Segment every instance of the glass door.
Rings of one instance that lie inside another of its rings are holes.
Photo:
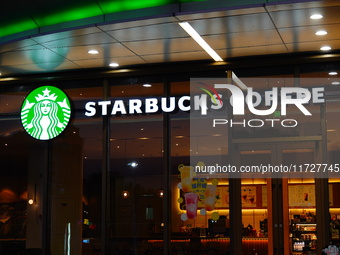
[[[262,165],[273,165],[275,162],[275,147],[269,144],[261,144],[256,146],[249,144],[240,144],[238,153],[239,159],[239,167],[240,171],[248,171],[248,173],[243,173],[241,181],[241,198],[242,224],[243,228],[242,235],[242,252],[245,254],[268,254],[268,251],[272,243],[273,233],[272,229],[267,227],[272,226],[272,217],[268,214],[273,211],[268,209],[271,205],[269,200],[268,187],[271,182],[264,176],[252,172]]]
[[[317,254],[317,240],[316,201],[316,191],[315,178],[313,178],[314,172],[311,170],[314,165],[318,165],[318,152],[315,145],[315,142],[305,142],[301,143],[283,143],[278,145],[278,159],[284,166],[291,166],[295,169],[296,173],[291,173],[288,179],[286,179],[285,190],[286,196],[284,196],[284,221],[289,223],[289,229],[285,229],[284,235],[287,236],[287,233],[290,236],[289,241],[285,239],[285,247],[289,247],[289,254]],[[284,254],[288,254],[287,250]]]
[[[248,143],[244,142],[237,145],[237,161],[242,174],[241,189],[242,211],[242,223],[244,227],[242,239],[242,251],[248,254],[298,254],[304,252],[311,252],[316,251],[316,222],[315,211],[316,203],[314,178],[306,173],[294,170],[306,164],[314,164],[318,159],[315,142],[305,142],[297,141],[285,142],[281,141],[276,143],[273,138],[273,142],[263,143]],[[309,223],[314,225],[303,226],[309,233],[300,233],[295,230],[301,228],[295,223],[302,224],[307,223],[307,218]],[[301,216],[299,223],[297,215]],[[305,223],[303,215],[307,216]],[[254,196],[254,200],[249,198]]]

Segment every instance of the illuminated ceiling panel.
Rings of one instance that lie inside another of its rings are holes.
[[[38,28],[42,31],[45,31],[45,27],[71,22],[74,24],[66,24],[68,28],[108,21],[105,15],[116,13],[155,7],[163,6],[171,4],[177,4],[189,2],[197,2],[202,0],[127,0],[101,0],[97,1],[93,0],[84,0],[78,1],[58,0],[57,5],[55,1],[37,1],[34,3],[26,1],[14,2],[6,2],[6,5],[2,6],[0,13],[2,26],[0,32],[0,37],[7,36]],[[60,28],[65,28],[65,24],[58,27]]]

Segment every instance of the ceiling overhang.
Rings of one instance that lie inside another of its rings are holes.
[[[37,1],[35,4],[29,1],[9,2],[2,6],[0,10],[1,23],[0,38],[0,45],[9,41],[26,37],[27,36],[36,36],[40,34],[51,33],[67,29],[73,29],[81,27],[116,22],[161,16],[166,16],[177,15],[196,12],[205,12],[218,9],[243,8],[265,5],[295,3],[295,0],[251,0],[224,1],[204,0],[127,0],[82,0],[66,1],[60,0],[57,4],[53,1]],[[309,2],[317,2],[317,0],[309,0]]]
[[[136,5],[130,5],[134,1],[109,1],[113,4],[121,4],[121,9],[115,9],[104,0],[60,1],[57,6],[49,1],[42,1],[32,7],[26,2],[19,0],[23,5],[18,9],[11,3],[0,10],[1,21],[0,38],[0,71],[2,80],[20,76],[46,74],[69,71],[100,70],[111,73],[110,62],[119,63],[119,71],[111,71],[121,73],[130,67],[159,65],[191,62],[192,63],[204,62],[214,64],[212,59],[178,24],[182,22],[188,22],[197,32],[223,60],[219,65],[228,65],[232,59],[272,56],[294,56],[298,54],[308,54],[329,60],[340,51],[340,36],[338,32],[340,25],[340,2],[335,0],[313,1],[238,0],[229,1],[209,0],[204,1],[168,0],[139,1]],[[312,20],[308,17],[317,12],[322,13],[324,17],[320,20]],[[32,27],[19,26],[25,17],[33,23]],[[321,36],[314,34],[320,29],[327,30],[327,34]],[[327,52],[320,52],[321,46],[330,46],[331,50]],[[94,49],[99,52],[95,55],[91,55],[87,52]],[[95,5],[93,12],[83,6]],[[72,9],[80,15],[70,15]],[[13,27],[19,31],[5,29]]]

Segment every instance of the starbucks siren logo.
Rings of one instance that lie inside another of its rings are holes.
[[[21,110],[21,121],[23,126],[27,133],[28,133],[33,137],[40,140],[48,140],[57,137],[66,127],[70,119],[71,111],[69,99],[64,92],[57,88],[52,86],[43,86],[32,91],[26,98],[23,103]]]

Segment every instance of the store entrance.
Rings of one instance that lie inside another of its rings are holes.
[[[257,166],[259,170],[274,171],[274,173],[249,173],[242,175],[242,181],[241,192],[249,193],[249,183],[256,186],[257,200],[252,210],[245,209],[244,204],[247,201],[242,201],[242,223],[246,230],[247,235],[247,228],[256,229],[256,234],[252,233],[253,237],[262,238],[267,238],[267,255],[274,255],[303,254],[317,254],[316,237],[316,226],[315,217],[309,220],[303,228],[311,231],[303,235],[299,232],[298,236],[294,236],[292,223],[295,217],[299,217],[305,214],[315,215],[316,200],[314,178],[298,171],[293,169],[297,169],[305,164],[311,164],[321,162],[318,141],[284,141],[280,139],[273,139],[266,141],[262,139],[262,141],[243,141],[237,144],[236,160],[240,167],[251,169]],[[243,235],[242,245],[242,249],[249,249],[249,244],[243,240],[251,237]],[[254,254],[261,254],[256,251],[256,246],[253,245]],[[286,174],[289,169],[292,173]]]

